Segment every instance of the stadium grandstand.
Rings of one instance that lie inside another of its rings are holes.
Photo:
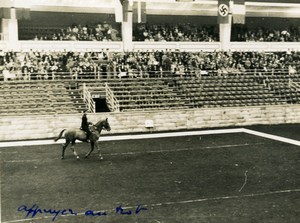
[[[86,110],[95,115],[125,116],[143,113],[142,122],[147,119],[147,112],[156,113],[186,111],[202,111],[230,109],[279,108],[295,108],[300,102],[300,45],[299,2],[295,0],[282,1],[278,0],[149,0],[76,0],[45,1],[33,0],[2,0],[0,11],[1,22],[0,60],[1,102],[0,113],[2,117],[25,117],[38,115],[52,117],[59,115],[77,115]],[[148,129],[142,125],[132,131],[143,131]],[[2,139],[11,139],[5,133]],[[242,124],[231,119],[230,123]],[[115,120],[120,126],[122,121]]]

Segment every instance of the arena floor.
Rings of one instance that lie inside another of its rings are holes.
[[[90,158],[77,161],[70,149],[66,150],[65,160],[60,160],[62,140],[55,144],[49,141],[0,143],[1,161],[1,219],[3,223],[26,222],[92,223],[96,222],[111,223],[160,223],[243,222],[297,222],[300,217],[300,185],[299,168],[300,125],[259,126],[244,128],[235,128],[156,134],[121,136],[103,136],[100,140],[104,160],[100,160],[95,152]],[[78,143],[75,147],[82,158],[89,148],[88,143]]]

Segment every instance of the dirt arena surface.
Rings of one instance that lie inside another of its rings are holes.
[[[212,134],[170,137],[103,141],[99,142],[104,160],[100,160],[95,151],[88,160],[83,158],[90,148],[87,143],[76,143],[76,149],[81,158],[78,162],[70,149],[66,149],[65,160],[61,160],[61,144],[8,147],[0,148],[1,156],[1,208],[2,222],[28,222],[91,223],[95,222],[114,223],[120,222],[157,223],[242,222],[297,222],[300,217],[299,208],[300,203],[299,146],[292,144],[243,132],[216,134]],[[253,126],[248,129],[296,140],[300,140],[300,125],[280,125],[276,126]]]

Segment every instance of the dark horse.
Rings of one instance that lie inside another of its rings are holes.
[[[79,159],[79,155],[77,153],[74,148],[76,139],[81,141],[85,141],[86,139],[86,132],[78,128],[73,128],[71,129],[63,129],[60,133],[57,138],[54,139],[55,142],[59,140],[62,136],[64,132],[64,134],[66,141],[65,145],[63,143],[62,155],[61,159],[64,159],[64,156],[65,150],[70,143],[71,143],[71,149],[76,157],[78,159]],[[95,144],[97,148],[99,153],[100,159],[103,159],[102,155],[101,155],[98,143],[98,139],[99,139],[102,129],[109,131],[111,130],[110,125],[107,118],[106,119],[98,122],[94,125],[91,126],[90,129],[92,133],[90,137],[90,141],[91,147],[90,151],[86,154],[85,158],[86,158],[91,154],[94,149]]]

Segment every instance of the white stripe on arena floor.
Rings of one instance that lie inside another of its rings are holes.
[[[186,136],[205,135],[217,134],[240,133],[245,133],[262,137],[282,142],[295,145],[300,146],[300,141],[295,140],[283,137],[270,134],[263,133],[258,131],[251,130],[243,128],[234,128],[232,129],[209,130],[191,131],[180,132],[160,133],[154,133],[142,134],[130,135],[108,136],[101,136],[99,141],[111,141],[122,140],[143,139],[156,138],[173,137]],[[40,140],[18,141],[4,142],[0,142],[0,148],[6,147],[25,146],[40,145],[44,145],[59,144],[64,143],[64,139],[61,139],[56,142],[52,140]]]
[[[100,141],[111,141],[122,140],[143,139],[156,138],[173,137],[184,136],[203,135],[216,134],[235,133],[239,133],[243,132],[243,128],[237,128],[235,129],[231,129],[213,130],[191,131],[182,132],[160,133],[154,133],[142,134],[130,135],[108,136],[100,136],[99,142]],[[65,139],[61,139],[56,142],[52,140],[36,140],[22,141],[0,142],[0,147],[8,147],[21,146],[42,145],[48,145],[55,144],[64,143]]]

